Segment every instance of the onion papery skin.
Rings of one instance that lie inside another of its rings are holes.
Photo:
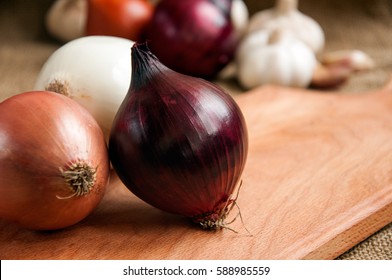
[[[135,195],[151,205],[164,211],[189,217],[204,227],[205,223],[212,223],[211,229],[219,229],[224,223],[226,207],[234,202],[232,195],[239,182],[247,158],[248,140],[246,125],[241,111],[231,96],[215,85],[205,80],[177,73],[164,66],[148,49],[145,45],[135,44],[132,50],[133,71],[130,89],[115,118],[109,142],[109,153],[111,161],[121,180]]]
[[[144,38],[149,41],[149,47],[162,63],[171,69],[178,72],[189,75],[209,79],[213,79],[233,58],[240,37],[233,26],[230,14],[232,4],[232,0],[161,0],[156,6],[153,17],[146,29]]]
[[[106,144],[102,131],[93,117],[82,107],[71,99],[56,93],[40,91],[19,94],[7,99],[0,104],[0,218],[16,223],[25,228],[36,230],[51,230],[64,228],[75,224],[83,219],[93,211],[103,197],[109,178],[109,162]],[[70,183],[66,182],[67,177],[64,172],[69,172],[71,168],[79,165],[90,166],[95,173],[88,174],[95,177],[90,189],[83,194],[76,194]]]

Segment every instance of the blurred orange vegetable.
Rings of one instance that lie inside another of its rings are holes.
[[[88,16],[86,30],[86,35],[104,35],[122,37],[135,41],[139,40],[144,28],[151,18],[154,10],[154,6],[150,1],[144,0],[88,0]]]

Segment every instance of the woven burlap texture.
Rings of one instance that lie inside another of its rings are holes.
[[[392,224],[389,225],[348,251],[336,259],[343,260],[387,260],[392,260]]]

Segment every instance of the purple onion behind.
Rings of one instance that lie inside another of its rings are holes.
[[[232,24],[230,13],[233,0],[161,0],[157,5],[152,19],[145,32],[145,39],[149,40],[149,47],[162,63],[175,71],[192,76],[201,77],[208,79],[214,78],[223,67],[227,65],[232,59],[239,40],[238,34],[236,33]]]

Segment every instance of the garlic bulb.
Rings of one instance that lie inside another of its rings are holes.
[[[274,84],[286,86],[301,87],[306,87],[310,84],[317,62],[314,52],[305,44],[290,33],[278,29],[273,32],[259,31],[248,34],[241,43],[236,54],[236,59],[238,70],[237,76],[239,81],[244,88],[250,89],[263,84]]]
[[[124,38],[105,36],[87,36],[72,41],[61,47],[50,56],[42,68],[38,76],[35,87],[36,90],[49,90],[63,94],[75,100],[89,111],[95,118],[101,127],[107,139],[111,128],[114,117],[129,88],[131,76],[131,48],[134,42]]]
[[[72,40],[83,36],[85,32],[85,27],[87,19],[87,0],[57,0],[50,8],[47,13],[45,21],[46,27],[49,33],[54,37],[62,41],[67,42]]]
[[[324,48],[325,40],[324,32],[321,27],[316,21],[298,10],[298,0],[276,0],[276,4],[274,8],[261,11],[253,15],[250,19],[248,28],[248,32],[253,32],[259,30],[272,30],[279,28],[293,32],[296,36],[304,42],[316,53],[320,52]]]

